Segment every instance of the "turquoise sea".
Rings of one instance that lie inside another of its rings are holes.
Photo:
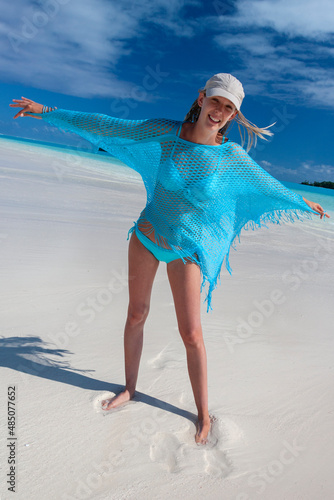
[[[17,138],[0,134],[0,148],[2,142],[24,144],[30,147],[42,148],[46,148],[50,151],[71,153],[76,154],[80,153],[80,156],[84,156],[91,159],[98,158],[99,161],[105,162],[110,165],[110,161],[118,167],[123,164],[106,152],[94,150],[94,146],[88,143],[85,145],[83,139],[80,143],[80,147],[76,147],[56,144],[55,143],[38,141],[29,139]],[[296,183],[280,181],[290,189],[308,199],[320,203],[326,212],[330,214],[332,218],[331,222],[334,222],[334,189],[329,189],[304,185]],[[123,175],[127,172],[129,177],[133,177],[132,171],[130,169],[126,169],[126,172],[122,171]]]

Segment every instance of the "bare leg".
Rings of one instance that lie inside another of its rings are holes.
[[[125,390],[109,400],[102,401],[102,407],[105,411],[116,407],[128,401],[134,396],[138,374],[143,342],[143,329],[149,310],[152,287],[155,275],[158,268],[159,262],[142,244],[133,232],[129,245],[129,301],[128,314],[125,327],[124,334],[125,371],[126,383]]]
[[[201,277],[199,267],[195,264],[190,262],[185,264],[180,259],[167,264],[167,271],[173,295],[179,330],[186,349],[188,370],[198,414],[198,423],[195,441],[199,444],[206,444],[208,435],[210,428],[210,418],[208,410],[207,364],[206,354],[202,331],[200,315],[200,305],[201,301],[200,297]]]

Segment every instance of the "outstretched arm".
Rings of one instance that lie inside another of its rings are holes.
[[[11,107],[21,108],[13,118],[30,116],[36,118],[42,118],[44,122],[57,127],[62,130],[77,134],[96,146],[108,152],[138,172],[145,182],[155,176],[160,164],[162,149],[161,144],[164,140],[164,136],[171,135],[175,136],[180,123],[173,120],[150,118],[152,119],[136,120],[122,119],[98,113],[90,113],[60,109],[47,108],[29,99],[23,97],[19,99],[14,99]],[[134,147],[134,143],[146,142],[141,147],[140,143]]]
[[[303,197],[303,199],[305,202],[311,209],[320,214],[320,219],[322,219],[325,215],[325,217],[330,218],[330,215],[326,214],[320,204],[313,202],[308,200]]]
[[[261,167],[246,153],[241,146],[232,143],[230,147],[232,159],[237,156],[242,165],[240,180],[247,173],[247,178],[248,184],[247,189],[253,189],[255,193],[258,193],[268,197],[268,213],[272,210],[279,211],[292,210],[299,210],[319,214],[321,219],[330,217],[324,210],[320,204],[307,200],[284,185],[272,176]]]
[[[20,99],[14,99],[11,107],[23,108],[13,118],[30,116],[36,118],[41,118],[48,123],[64,130],[76,133],[94,144],[106,149],[107,144],[103,143],[109,143],[111,138],[117,138],[121,141],[125,140],[136,141],[151,139],[155,139],[161,136],[171,133],[175,133],[179,123],[171,120],[162,119],[131,120],[112,117],[104,114],[96,113],[89,113],[59,109],[55,108],[49,108],[24,97]]]

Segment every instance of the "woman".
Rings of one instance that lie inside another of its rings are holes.
[[[119,158],[141,174],[147,191],[147,203],[132,231],[129,248],[129,304],[124,336],[126,386],[123,392],[101,404],[104,409],[109,410],[127,402],[134,396],[143,342],[143,329],[149,310],[152,286],[160,260],[167,263],[167,273],[174,300],[179,330],[186,349],[188,370],[198,414],[198,422],[195,440],[198,444],[206,444],[211,424],[208,408],[207,363],[200,318],[200,294],[204,284],[209,283],[207,299],[210,308],[212,292],[216,286],[223,261],[230,272],[228,258],[231,245],[244,226],[259,227],[269,221],[291,220],[309,212],[318,213],[322,219],[326,213],[319,204],[306,200],[290,191],[259,167],[239,145],[227,141],[225,134],[230,123],[235,119],[247,131],[249,148],[254,139],[272,134],[266,129],[261,129],[247,121],[239,111],[244,94],[241,83],[231,75],[221,73],[209,79],[183,123],[170,120],[122,120],[109,117],[47,108],[28,99],[15,100],[11,106],[23,108],[14,116],[34,116],[69,131],[75,132]]]

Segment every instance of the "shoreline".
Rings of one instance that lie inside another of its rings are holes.
[[[122,162],[108,153],[100,149],[94,152],[94,146],[87,141],[80,139],[81,142],[87,143],[87,147],[77,147],[73,145],[69,145],[35,140],[33,139],[23,138],[12,136],[7,136],[3,134],[0,134],[0,141],[1,139],[37,147],[38,148],[40,147],[61,152],[67,152],[70,154],[76,155],[81,153],[99,161],[104,161],[108,163],[114,163],[124,165]],[[297,183],[288,181],[279,181],[288,187],[293,185],[296,190],[298,185],[300,189],[309,188],[317,188],[307,192],[317,193],[317,192],[321,193],[326,188],[329,192],[332,190],[325,187],[306,184],[302,182]],[[332,193],[326,193],[331,195]]]

